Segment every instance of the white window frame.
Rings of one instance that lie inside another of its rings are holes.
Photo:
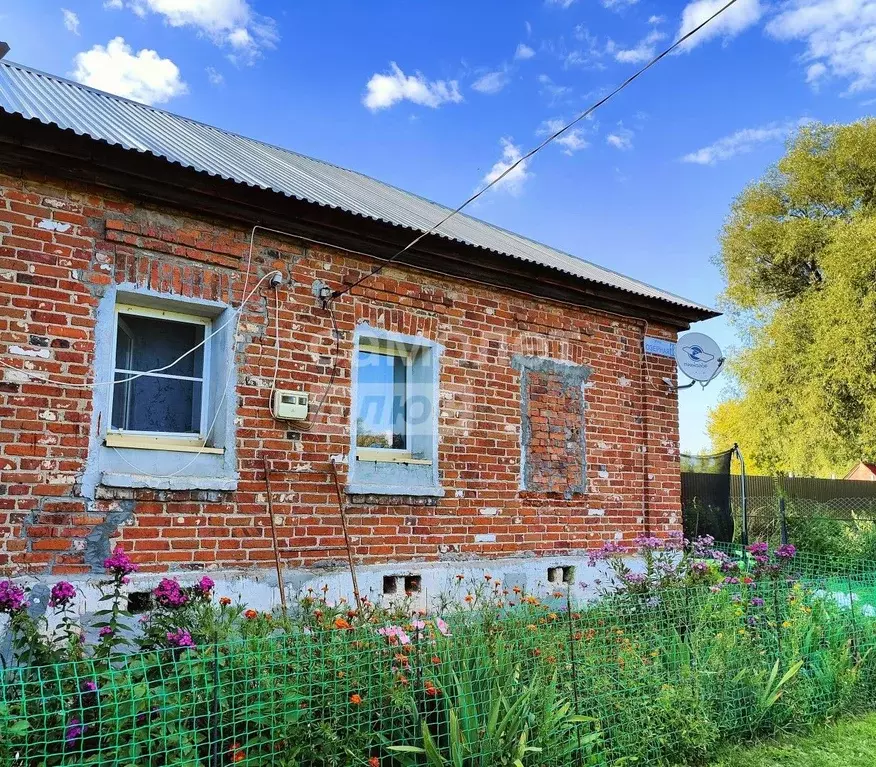
[[[117,338],[121,320],[124,315],[133,315],[203,326],[205,340],[203,345],[201,378],[162,373],[148,375],[154,377],[201,382],[201,408],[198,434],[188,433],[117,429],[112,427],[113,404],[117,385],[111,385],[107,415],[106,445],[112,447],[128,447],[146,449],[210,452],[222,453],[224,449],[205,447],[210,416],[209,379],[211,361],[212,331],[213,320],[208,317],[169,310],[122,303],[116,303],[115,308],[111,355],[112,365],[111,376],[114,381],[117,372],[122,372],[116,366]],[[139,371],[126,371],[135,376]]]
[[[354,353],[366,352],[398,357],[404,361],[405,369],[405,437],[407,449],[356,446],[356,460],[417,464],[428,465],[432,463],[432,459],[424,459],[414,458],[410,449],[412,442],[412,435],[408,418],[408,412],[407,407],[412,398],[411,365],[417,350],[404,344],[392,340],[382,341],[376,338],[366,337],[360,337]],[[354,420],[358,418],[358,403],[354,403]]]

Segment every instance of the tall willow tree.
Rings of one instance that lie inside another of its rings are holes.
[[[730,363],[732,382],[727,398],[710,413],[709,432],[715,449],[737,442],[758,469],[818,475],[841,474],[859,459],[876,460],[876,120],[868,119],[845,125],[808,124],[793,138],[783,159],[760,180],[748,187],[734,203],[723,231],[719,261],[726,283],[722,303],[746,342]]]

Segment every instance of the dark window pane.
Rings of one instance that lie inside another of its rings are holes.
[[[151,376],[144,376],[132,381],[116,384],[113,396],[112,429],[136,431],[184,433],[199,433],[200,427],[202,383],[198,382]],[[116,373],[116,381],[130,376],[123,373]]]
[[[116,353],[116,368],[140,372],[162,368],[199,343],[203,341],[206,326],[130,314],[119,313],[118,318]],[[203,345],[172,367],[161,372],[168,374],[195,377],[203,377]]]
[[[357,428],[357,446],[364,447],[407,449],[406,422],[406,390],[407,370],[404,360],[398,356],[367,351],[359,351],[357,361],[357,401],[356,406]]]

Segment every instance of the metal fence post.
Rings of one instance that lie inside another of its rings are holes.
[[[786,501],[784,497],[779,497],[779,504],[780,528],[781,540],[781,544],[784,545],[788,544],[788,536],[786,512]]]

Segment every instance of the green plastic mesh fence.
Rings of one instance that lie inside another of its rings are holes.
[[[858,561],[851,569],[803,555],[793,565],[806,577],[752,582],[743,574],[720,586],[665,589],[657,593],[616,595],[571,607],[561,592],[541,601],[524,597],[514,609],[473,609],[444,623],[419,618],[402,625],[368,625],[349,629],[344,621],[316,631],[260,615],[247,620],[243,636],[234,641],[198,641],[195,646],[5,670],[0,678],[0,764],[17,767],[111,765],[115,767],[328,765],[489,767],[496,765],[613,765],[686,763],[701,760],[720,742],[825,719],[841,711],[876,703],[876,563],[870,571]]]

